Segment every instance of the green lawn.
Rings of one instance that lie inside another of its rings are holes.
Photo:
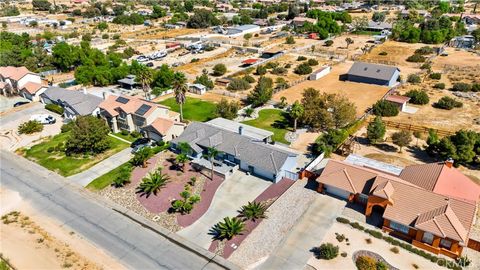
[[[130,142],[134,142],[137,139],[142,137],[134,137],[129,134],[128,135],[124,135],[120,132],[116,133],[113,133],[113,135],[128,141]]]
[[[272,137],[273,140],[282,143],[289,144],[289,142],[285,140],[286,133],[290,130],[290,126],[288,120],[285,116],[286,113],[280,110],[276,109],[266,109],[259,111],[259,118],[255,119],[242,122],[242,123],[273,132],[274,134]]]
[[[195,121],[204,122],[215,118],[215,109],[216,107],[214,103],[191,97],[187,97],[186,102],[183,106],[184,119]],[[160,104],[165,105],[169,107],[176,112],[180,112],[179,106],[176,102],[174,97],[172,97],[160,102]]]
[[[76,174],[89,168],[108,157],[128,147],[129,144],[109,136],[108,137],[111,143],[111,148],[107,151],[101,154],[94,156],[72,156],[68,157],[61,151],[54,151],[49,153],[47,150],[56,146],[60,143],[64,143],[67,139],[69,135],[69,131],[47,139],[39,144],[33,146],[29,149],[23,151],[23,155],[27,158],[34,161],[48,169],[56,172],[64,176],[68,176]]]
[[[114,179],[115,179],[119,176],[121,172],[124,167],[131,167],[130,162],[127,162],[99,177],[95,179],[85,187],[91,190],[100,190],[112,184]]]

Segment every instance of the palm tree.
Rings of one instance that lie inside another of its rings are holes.
[[[299,117],[303,115],[304,111],[304,109],[302,105],[297,101],[295,101],[292,105],[291,109],[290,110],[290,115],[291,117],[294,121],[294,131],[296,131],[297,127],[297,121]]]
[[[151,148],[149,147],[144,147],[135,153],[133,158],[130,161],[132,165],[137,166],[142,166],[144,169],[147,165],[147,161],[152,154]]]
[[[233,236],[240,235],[245,229],[245,225],[243,221],[236,217],[231,218],[229,217],[225,217],[223,221],[216,224],[213,229],[217,234],[216,238],[221,239],[225,239],[225,238],[229,240],[233,238]]]
[[[162,173],[162,169],[158,168],[155,172],[151,173],[149,173],[148,177],[143,178],[141,183],[140,184],[137,188],[137,192],[140,192],[148,197],[152,194],[157,195],[157,192],[169,182],[170,178],[168,175]]]
[[[220,154],[221,152],[217,150],[217,149],[213,147],[209,147],[207,150],[207,153],[203,156],[207,159],[210,160],[211,164],[211,180],[213,180],[214,174],[214,158]]]
[[[182,153],[182,154],[177,155],[176,160],[178,164],[182,164],[182,170],[185,174],[186,170],[186,165],[188,161],[189,160],[187,155]]]
[[[185,104],[186,100],[186,93],[188,89],[186,83],[186,79],[184,74],[179,72],[175,72],[172,84],[174,90],[175,96],[176,101],[180,108],[180,120],[183,121],[183,104]]]
[[[246,220],[250,220],[254,221],[257,219],[266,218],[265,214],[267,210],[267,208],[265,204],[260,202],[257,202],[253,201],[255,202],[250,202],[249,201],[247,205],[242,206],[239,212],[241,217],[245,218]]]
[[[143,65],[142,64],[142,68],[137,72],[136,79],[137,82],[141,83],[142,87],[143,90],[145,94],[145,98],[150,101],[150,85],[153,81],[153,73],[151,69]]]

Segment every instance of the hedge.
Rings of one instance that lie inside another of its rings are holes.
[[[46,104],[45,106],[45,110],[46,109],[55,113],[60,114],[58,115],[63,115],[64,111],[64,108],[58,105],[54,104]]]

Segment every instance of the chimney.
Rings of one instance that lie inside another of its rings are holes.
[[[241,135],[243,135],[243,127],[241,124],[238,129],[238,133]]]
[[[103,100],[106,100],[107,98],[107,92],[103,91],[105,92],[102,92]]]
[[[452,168],[453,164],[454,164],[454,160],[452,158],[448,158],[445,162],[445,164],[448,168]]]
[[[86,96],[87,92],[86,87],[83,87],[83,92]]]

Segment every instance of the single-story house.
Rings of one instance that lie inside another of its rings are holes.
[[[250,59],[243,60],[242,63],[243,66],[249,66],[254,64],[258,62],[259,60],[260,59],[252,58],[248,58]]]
[[[205,86],[201,84],[188,84],[188,91],[195,94],[202,95],[205,93],[206,93],[207,89],[206,86]]]
[[[302,17],[296,17],[293,19],[292,20],[291,24],[297,27],[301,27],[306,23],[316,24],[317,20],[312,18]]]
[[[346,161],[329,160],[326,166],[317,179],[319,186],[318,191],[327,193],[354,203],[365,205],[365,215],[369,216],[373,214],[381,215],[383,219],[382,230],[411,242],[414,246],[425,249],[436,254],[441,254],[454,258],[461,256],[462,249],[468,245],[470,229],[475,219],[476,207],[480,194],[480,187],[453,167],[453,161],[409,166],[403,169],[400,173],[390,172],[388,164],[375,161],[350,163]],[[370,166],[374,163],[379,165]]]
[[[159,140],[168,141],[176,137],[182,133],[185,125],[179,121],[179,114],[170,110],[170,108],[159,104],[141,99],[137,97],[121,95],[122,96],[110,95],[99,104],[100,111],[99,114],[107,123],[114,133],[124,130],[131,132],[136,131],[141,132],[147,137],[159,141]]]
[[[387,101],[394,104],[398,107],[400,111],[404,112],[407,104],[410,99],[409,97],[396,95],[389,95],[384,99]]]
[[[311,74],[309,76],[309,80],[317,80],[323,77],[331,72],[331,67],[329,66],[324,66],[319,69],[315,71]]]
[[[97,116],[99,112],[98,106],[103,100],[102,98],[91,94],[88,94],[85,89],[82,91],[68,90],[63,88],[51,86],[47,89],[40,95],[40,99],[42,103],[47,104],[55,104],[60,106],[64,108],[64,117],[69,119],[73,119],[80,115],[80,116],[91,115]]]
[[[131,90],[132,89],[133,89],[140,84],[136,81],[136,76],[134,75],[127,75],[126,77],[117,81],[120,85],[122,88]]]
[[[248,25],[242,25],[234,27],[228,28],[227,31],[227,35],[233,37],[240,36],[248,33],[252,33],[259,32],[260,30],[260,26],[251,24],[246,24]]]
[[[263,59],[267,59],[278,56],[282,55],[285,52],[282,50],[267,50],[262,52],[261,57]]]
[[[391,31],[392,27],[392,24],[387,22],[381,22],[369,21],[366,30],[369,31],[376,31],[380,32],[384,30],[386,30]]]
[[[40,99],[40,95],[46,91],[48,87],[44,85],[34,82],[29,82],[24,85],[20,88],[19,94],[25,98],[32,101],[39,101]]]
[[[348,81],[381,85],[384,86],[393,87],[397,82],[400,75],[400,70],[398,67],[385,65],[376,64],[361,62],[355,62],[350,69],[347,74],[347,79]]]
[[[231,81],[231,79],[227,78],[218,78],[215,80],[215,84],[220,86],[224,86],[226,87]]]
[[[270,142],[272,141],[271,137],[273,136],[273,132],[248,125],[244,124],[231,120],[219,117],[218,117],[206,122],[209,124],[224,130],[232,132],[236,132],[242,135],[250,138],[254,140],[266,142]]]
[[[475,47],[476,41],[475,43],[475,38],[471,35],[465,35],[461,36],[455,37],[450,40],[449,45],[451,47],[466,49],[472,49]]]
[[[183,142],[189,144],[191,150],[189,155],[193,160],[194,163],[201,164],[205,159],[203,156],[211,146],[221,152],[215,159],[220,162],[222,167],[227,166],[233,168],[238,168],[251,174],[276,182],[280,181],[283,178],[297,179],[296,165],[297,161],[297,154],[276,146],[257,140],[251,138],[242,134],[240,130],[236,132],[229,131],[208,123],[192,122],[181,135],[171,141],[172,149],[176,150],[178,144]]]

